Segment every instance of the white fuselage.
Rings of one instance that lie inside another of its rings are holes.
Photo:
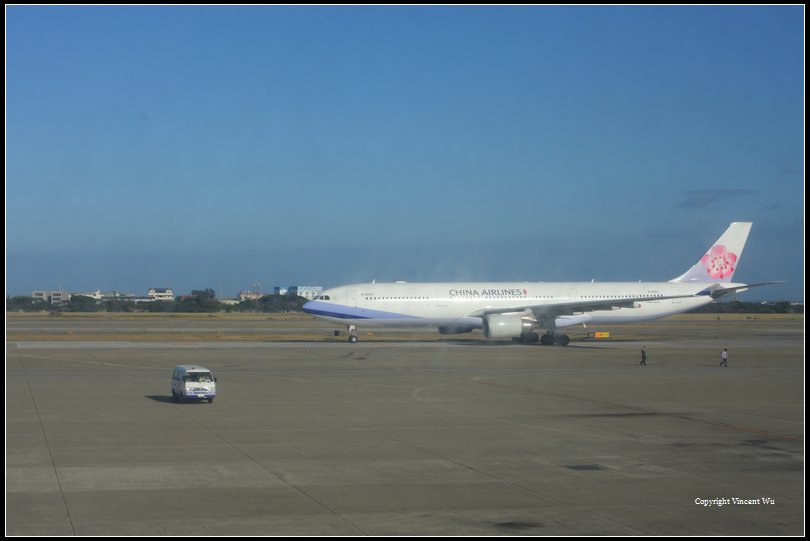
[[[686,272],[667,282],[518,282],[486,283],[371,283],[348,285],[327,290],[318,298],[305,304],[303,309],[313,315],[349,325],[427,327],[436,326],[444,335],[481,328],[487,338],[519,338],[533,342],[538,335],[532,329],[543,328],[551,331],[577,324],[599,324],[641,322],[685,312],[710,303],[714,300],[765,283],[749,285],[732,283],[732,278],[737,267],[752,224],[748,222],[732,222],[725,231]],[[568,337],[563,335],[561,345],[568,344]]]
[[[642,282],[505,282],[501,283],[369,283],[348,285],[326,290],[319,299],[306,303],[305,312],[339,323],[372,326],[397,326],[404,327],[451,326],[481,328],[483,316],[488,313],[506,313],[511,308],[517,314],[529,306],[557,305],[561,303],[636,300],[631,307],[576,312],[566,315],[554,315],[537,322],[546,328],[561,328],[580,323],[626,323],[650,320],[685,312],[712,302],[712,296],[702,293],[706,288],[706,283]]]

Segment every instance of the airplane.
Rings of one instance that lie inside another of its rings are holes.
[[[329,289],[302,306],[306,313],[349,326],[349,342],[357,342],[357,325],[373,327],[436,327],[441,334],[463,334],[480,328],[487,340],[512,339],[530,343],[539,341],[543,345],[568,345],[570,337],[557,331],[574,325],[627,323],[647,321],[685,312],[750,288],[779,282],[748,284],[731,282],[752,226],[752,222],[734,222],[691,268],[667,282],[589,282],[411,283],[405,282],[352,284]],[[538,328],[548,331],[541,335]]]

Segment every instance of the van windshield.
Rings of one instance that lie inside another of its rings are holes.
[[[208,383],[213,382],[213,378],[210,372],[195,372],[193,373],[187,373],[183,378],[183,382],[193,382]]]

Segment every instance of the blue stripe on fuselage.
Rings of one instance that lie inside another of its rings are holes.
[[[422,319],[416,316],[395,313],[348,306],[334,303],[330,303],[315,301],[309,301],[303,305],[302,309],[307,313],[317,316],[337,318],[340,319]]]

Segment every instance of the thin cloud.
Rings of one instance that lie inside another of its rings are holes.
[[[686,199],[679,204],[679,208],[696,209],[705,208],[720,203],[724,203],[729,199],[745,195],[756,193],[756,190],[746,189],[706,189],[702,190],[686,191]]]
[[[783,177],[789,177],[801,175],[801,170],[791,166],[786,165],[776,169],[776,174]]]

